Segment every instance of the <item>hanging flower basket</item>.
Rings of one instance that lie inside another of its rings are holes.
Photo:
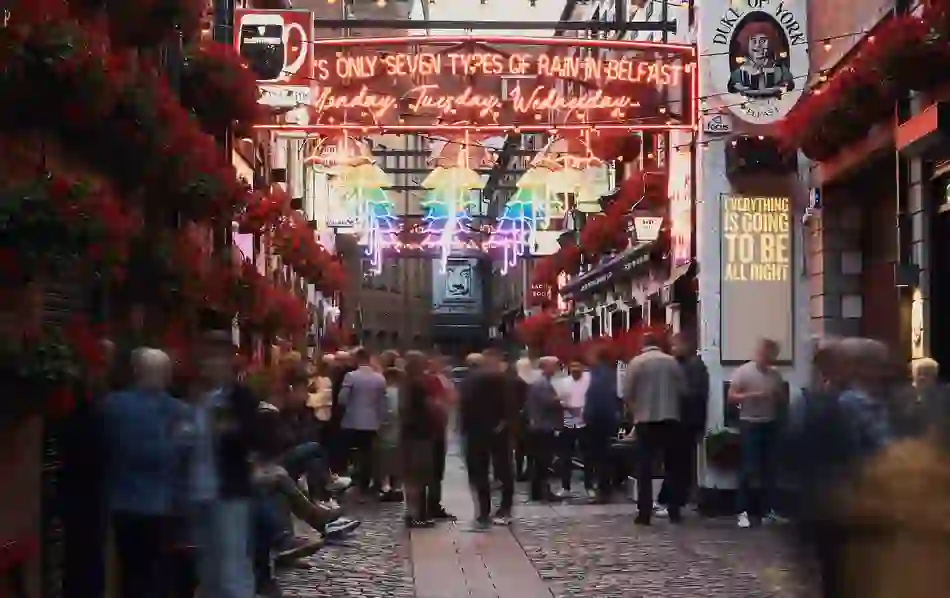
[[[256,77],[245,61],[230,45],[216,42],[205,42],[186,49],[181,81],[181,95],[182,103],[193,110],[207,131],[218,134],[224,131],[227,126],[236,121],[247,127],[259,121],[264,116],[258,101]]]
[[[127,259],[126,247],[129,239],[137,231],[137,224],[124,210],[114,195],[106,188],[90,181],[55,175],[44,175],[29,183],[16,185],[0,190],[0,252],[9,256],[24,277],[43,276],[54,277],[77,268],[88,269],[98,273],[111,272],[123,267]]]
[[[48,328],[35,335],[5,335],[0,342],[0,384],[3,388],[0,403],[0,423],[9,424],[31,414],[44,412],[50,404],[54,404],[58,412],[62,412],[71,396],[71,390],[79,380],[80,368],[73,352],[67,341],[54,329]]]

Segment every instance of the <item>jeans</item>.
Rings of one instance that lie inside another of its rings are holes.
[[[174,527],[172,518],[158,515],[147,515],[123,512],[113,512],[112,516],[119,576],[119,598],[167,598],[172,588],[172,569],[170,547]]]
[[[282,542],[293,537],[292,524],[287,512],[277,495],[265,492],[261,492],[253,501],[253,530],[254,536],[253,549],[254,573],[258,586],[261,582],[273,579],[273,573],[271,565],[271,551]]]
[[[751,492],[752,482],[757,480],[759,484],[759,513],[766,514],[771,510],[775,483],[777,439],[777,422],[755,422],[741,421],[740,426],[741,458],[736,508],[739,513],[748,512],[751,506]]]
[[[373,480],[376,471],[375,462],[375,453],[377,432],[372,430],[360,430],[349,429],[343,430],[348,440],[348,447],[355,460],[355,467],[354,474],[356,486],[364,493],[368,492]]]
[[[584,459],[585,477],[590,479],[592,484],[595,480],[602,498],[608,496],[612,489],[615,468],[612,462],[610,453],[612,444],[616,437],[616,426],[606,424],[588,424],[583,430],[585,437],[584,443],[586,447]]]
[[[199,548],[198,568],[202,597],[207,598],[255,598],[255,586],[252,564],[251,501],[247,499],[225,499],[193,506],[191,525]]]
[[[444,478],[446,462],[447,443],[445,437],[435,438],[432,444],[433,448],[433,481],[427,490],[426,497],[427,511],[431,514],[436,514],[443,509],[442,500],[442,485]]]
[[[637,501],[639,518],[649,520],[653,510],[653,477],[656,460],[659,455],[662,459],[664,484],[668,487],[667,506],[672,517],[676,517],[685,501],[685,493],[680,485],[683,478],[679,468],[681,464],[678,459],[677,444],[679,437],[679,422],[670,420],[639,423],[635,425],[637,462]]]
[[[529,434],[529,441],[531,460],[530,499],[535,500],[547,500],[550,495],[550,487],[548,481],[556,440],[554,431],[532,430]]]
[[[491,516],[491,486],[489,478],[489,468],[493,469],[496,479],[500,480],[502,485],[502,495],[499,510],[501,514],[510,515],[513,506],[514,484],[511,444],[511,438],[507,431],[470,437],[466,441],[466,465],[468,472],[469,483],[476,495],[479,520],[484,520]]]
[[[295,481],[306,474],[309,493],[311,498],[320,497],[325,493],[325,488],[329,480],[329,472],[326,453],[317,442],[305,442],[294,447],[282,455],[277,461]]]
[[[584,464],[583,472],[585,489],[592,490],[594,486],[593,470],[591,466],[588,439],[585,428],[571,428],[565,427],[558,436],[558,454],[562,487],[565,490],[570,491],[573,474],[573,459],[577,452],[581,453]]]
[[[697,482],[697,445],[702,435],[702,430],[692,426],[685,426],[680,424],[674,446],[675,458],[678,464],[677,471],[681,476],[678,487],[683,494],[684,501],[688,502]],[[657,502],[662,505],[669,506],[671,488],[665,478],[658,497]]]

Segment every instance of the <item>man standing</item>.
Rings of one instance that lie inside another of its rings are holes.
[[[488,469],[494,469],[495,478],[501,482],[502,488],[501,504],[494,517],[494,523],[498,525],[510,525],[514,491],[510,429],[513,422],[512,403],[509,383],[503,372],[500,358],[495,351],[486,351],[477,370],[473,371],[465,382],[460,393],[461,427],[465,442],[466,465],[468,470],[469,482],[477,498],[476,530],[485,530],[491,523],[491,488]]]
[[[327,439],[330,470],[337,474],[344,474],[348,464],[348,441],[341,432],[341,424],[343,417],[344,409],[339,402],[339,397],[345,376],[356,369],[351,354],[346,351],[338,351],[333,357],[333,369],[330,374],[331,386],[331,417],[327,427]]]
[[[676,441],[679,435],[680,401],[686,390],[685,376],[678,362],[660,348],[657,338],[651,334],[646,334],[643,349],[629,364],[624,384],[624,400],[628,411],[632,416],[637,445],[637,464],[638,514],[634,523],[649,526],[653,509],[653,468],[656,454],[662,453],[664,468],[664,481],[669,487],[668,511],[671,522],[677,523],[681,521],[681,507],[684,500],[679,483],[682,477],[677,470],[679,464],[676,459]]]
[[[555,492],[555,497],[562,499],[570,497],[573,472],[573,460],[577,450],[583,454],[584,464],[584,486],[589,499],[595,499],[593,470],[590,464],[588,447],[585,436],[585,423],[583,416],[587,393],[590,383],[590,375],[579,361],[573,361],[569,366],[569,375],[558,382],[559,393],[565,406],[563,419],[564,427],[558,438],[558,450],[561,479],[561,488]]]
[[[585,458],[585,470],[592,470],[591,477],[597,480],[598,488],[597,499],[604,504],[609,501],[612,484],[612,467],[610,461],[610,448],[619,426],[621,403],[617,389],[616,361],[607,358],[604,347],[593,350],[589,359],[591,364],[590,379],[583,411],[583,418],[586,425],[585,429],[587,450]]]
[[[359,488],[364,497],[368,495],[370,485],[374,478],[376,437],[380,426],[384,420],[388,411],[388,401],[386,395],[386,382],[384,376],[372,367],[369,351],[361,347],[353,354],[358,368],[345,375],[338,399],[339,404],[344,410],[341,423],[342,432],[347,439],[348,450],[356,452],[356,479]]]
[[[545,501],[553,498],[548,479],[555,444],[556,434],[563,428],[563,407],[552,382],[553,377],[557,371],[559,362],[556,357],[545,357],[540,360],[541,376],[530,385],[525,405],[529,429],[529,448],[532,463],[530,489],[530,499],[534,501]]]
[[[677,469],[683,476],[679,486],[684,493],[684,499],[688,498],[696,482],[696,467],[697,445],[705,432],[709,389],[709,378],[707,368],[697,352],[693,339],[681,332],[673,336],[672,349],[673,355],[681,365],[686,381],[686,392],[681,396],[680,413],[680,434],[676,442],[677,459],[681,464]],[[668,505],[669,484],[664,483],[657,501],[662,505]],[[655,514],[663,516],[666,506],[657,508]]]
[[[780,350],[778,343],[770,339],[762,339],[759,343],[753,360],[738,367],[734,372],[729,387],[728,402],[737,404],[740,410],[740,439],[742,447],[742,455],[737,496],[738,526],[742,528],[750,528],[749,511],[751,482],[756,478],[759,483],[761,512],[769,519],[776,517],[771,509],[774,490],[778,428],[776,421],[779,404],[784,394],[785,381],[774,366]]]

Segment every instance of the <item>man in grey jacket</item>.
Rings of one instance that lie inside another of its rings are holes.
[[[551,381],[557,371],[559,362],[556,357],[545,357],[540,360],[541,376],[529,386],[525,406],[529,431],[529,448],[532,458],[532,466],[530,489],[530,499],[534,501],[547,501],[553,497],[548,481],[553,455],[556,433],[563,428],[564,408]]]
[[[341,423],[341,429],[346,439],[349,450],[356,452],[356,479],[359,489],[366,495],[375,472],[374,461],[376,438],[380,426],[386,417],[388,409],[385,377],[370,366],[370,354],[361,347],[354,354],[358,368],[345,375],[339,395],[339,405],[344,410]]]
[[[687,389],[684,373],[676,359],[662,350],[656,337],[649,334],[644,337],[643,349],[629,364],[623,386],[623,396],[626,410],[633,422],[637,445],[637,461],[638,515],[635,522],[642,525],[649,525],[653,507],[653,468],[657,453],[662,453],[664,468],[664,483],[669,487],[668,510],[670,521],[676,523],[681,522],[681,508],[685,501],[684,489],[680,488],[683,479],[678,470],[680,466],[676,450],[679,434],[681,398]]]

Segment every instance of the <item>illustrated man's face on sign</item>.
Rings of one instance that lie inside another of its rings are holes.
[[[748,51],[750,60],[754,63],[760,65],[768,63],[771,58],[770,41],[768,36],[762,33],[757,33],[750,36],[748,44]]]

